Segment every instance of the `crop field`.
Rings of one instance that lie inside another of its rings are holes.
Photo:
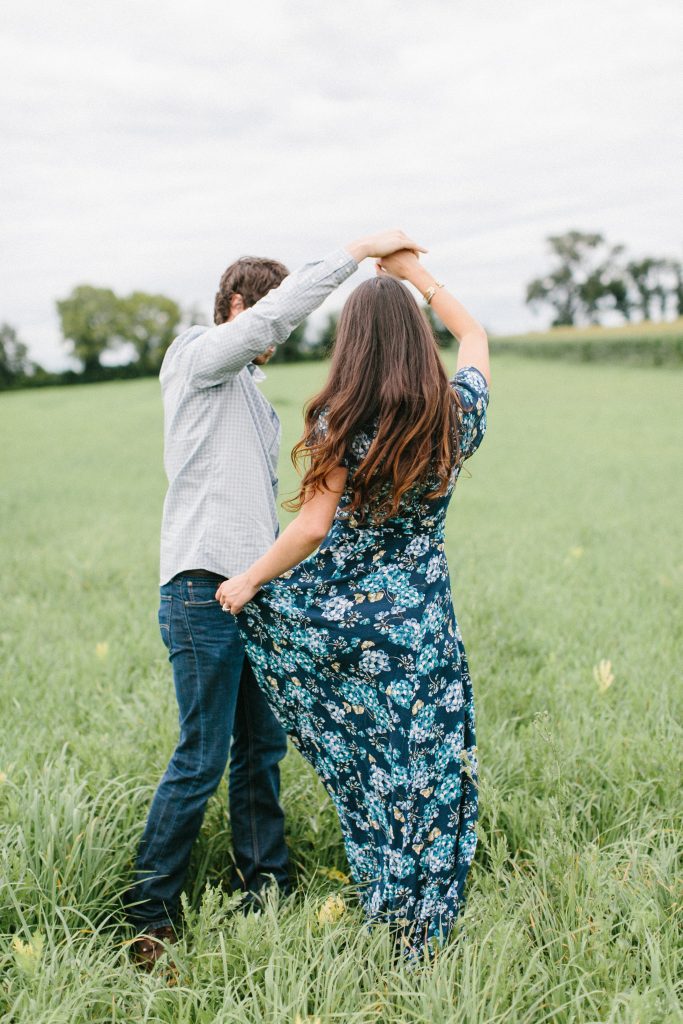
[[[225,889],[231,851],[225,781],[211,800],[188,880],[183,934],[173,958],[148,977],[131,966],[120,905],[151,796],[175,743],[177,717],[170,670],[156,624],[158,533],[165,483],[161,461],[161,404],[155,379],[47,389],[0,395],[0,504],[2,581],[0,636],[0,1024],[93,1024],[97,1022],[211,1024],[589,1024],[672,1024],[683,1020],[682,947],[681,688],[683,541],[680,405],[682,374],[675,368],[501,357],[494,358],[488,437],[461,477],[449,517],[448,550],[455,605],[473,673],[481,766],[479,842],[464,913],[451,940],[429,967],[393,966],[385,933],[365,928],[352,888],[334,809],[309,768],[292,749],[283,766],[283,800],[297,885],[293,896],[245,916]],[[300,428],[302,403],[324,377],[325,364],[272,366],[264,387],[283,419],[282,498],[294,483],[287,456]]]
[[[499,336],[491,339],[491,351],[496,354],[517,354],[527,358],[558,359],[576,362],[615,362],[641,366],[656,365],[683,366],[683,316],[675,320],[658,322],[635,322],[612,327],[597,325],[586,327],[557,327],[545,332],[533,332],[525,335]]]

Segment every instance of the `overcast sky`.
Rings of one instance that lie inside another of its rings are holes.
[[[679,0],[571,0],[442,0],[317,3],[118,0],[111,2],[3,0],[0,46],[2,160],[0,318],[15,325],[37,359],[53,369],[66,363],[53,304],[79,282],[160,292],[210,312],[218,275],[229,261],[245,253],[276,256],[292,267],[375,228],[401,226],[431,250],[424,262],[495,332],[546,326],[548,315],[532,317],[523,304],[524,285],[547,266],[544,236],[572,228],[602,231],[634,253],[681,256],[681,17]],[[327,303],[338,306],[349,288],[371,270],[369,264]]]

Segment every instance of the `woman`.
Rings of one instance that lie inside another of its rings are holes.
[[[294,518],[268,552],[245,573],[222,584],[216,595],[224,610],[234,612],[258,681],[294,743],[317,770],[338,811],[350,866],[369,919],[390,921],[409,955],[420,955],[426,941],[445,938],[462,905],[465,879],[476,845],[477,790],[473,695],[465,655],[452,604],[444,545],[445,515],[462,463],[476,450],[484,433],[489,379],[488,342],[482,326],[421,266],[415,254],[405,249],[377,263],[377,276],[352,292],[341,313],[329,380],[307,407],[305,437],[294,450],[308,459]],[[399,279],[413,283],[460,343],[457,372],[449,383],[432,332],[416,301]]]

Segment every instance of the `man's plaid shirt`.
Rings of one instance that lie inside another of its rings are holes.
[[[164,505],[161,538],[160,581],[162,585],[182,570],[203,569],[229,577],[244,571],[270,547],[278,532],[276,505],[280,424],[277,415],[256,384],[264,376],[251,361],[270,346],[285,342],[292,330],[359,266],[352,256],[342,248],[321,259],[305,264],[253,306],[228,323],[210,328],[193,326],[177,337],[168,349],[160,373],[164,412],[164,464],[169,483]]]

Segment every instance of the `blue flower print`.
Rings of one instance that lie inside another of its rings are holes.
[[[353,477],[373,441],[377,425],[370,424],[348,441],[344,462],[348,467],[348,481],[330,530],[318,552],[260,590],[236,618],[260,688],[299,751],[314,766],[335,805],[357,894],[370,921],[404,921],[405,950],[419,958],[425,942],[443,941],[464,903],[464,885],[476,848],[477,772],[474,700],[466,656],[452,601],[444,540],[446,514],[463,462],[479,447],[485,430],[488,389],[480,371],[466,366],[452,378],[461,452],[452,469],[447,493],[435,499],[426,497],[433,486],[421,485],[404,494],[396,516],[378,523],[369,508],[361,515],[349,513]],[[324,433],[328,425],[324,410],[315,428]]]
[[[373,675],[378,675],[389,670],[390,666],[390,660],[388,656],[384,651],[378,650],[364,650],[360,659],[360,664],[365,673]]]
[[[388,637],[392,642],[408,648],[415,651],[419,646],[421,635],[421,626],[418,620],[410,618],[391,626],[388,630]]]
[[[438,650],[434,645],[426,644],[420,650],[417,660],[417,671],[420,673],[427,673],[431,670],[439,666],[440,662],[440,655]]]
[[[389,684],[385,692],[390,696],[393,701],[404,708],[409,708],[417,688],[417,682],[408,678],[403,678]]]
[[[448,804],[460,798],[462,788],[461,784],[460,775],[446,775],[436,788],[435,795],[438,800],[441,804]]]

